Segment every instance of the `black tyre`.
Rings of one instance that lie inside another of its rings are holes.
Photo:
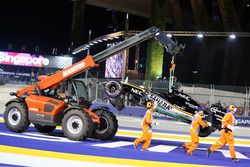
[[[200,125],[199,129],[200,127],[200,130],[198,135],[201,137],[206,137],[210,135],[214,130],[213,131],[213,126],[209,126],[205,128],[202,128]],[[211,113],[207,108],[204,112],[205,117],[204,120],[209,122],[212,123],[213,123],[213,118],[212,114],[214,113]]]
[[[26,106],[24,103],[16,102],[10,102],[6,107],[4,114],[4,122],[7,128],[12,131],[17,132],[23,132],[29,127],[30,123],[28,119],[27,107]]]
[[[62,129],[66,137],[72,140],[80,141],[81,140],[85,140],[86,138],[91,136],[93,129],[93,127],[94,125],[92,120],[88,113],[78,109],[71,109],[73,110],[69,110],[64,116],[62,120]]]
[[[211,126],[209,127],[204,128],[200,127],[200,130],[198,135],[200,136],[198,137],[206,137],[210,135],[213,131],[213,129]]]
[[[109,82],[105,84],[105,89],[104,87],[106,95],[111,98],[115,98],[119,97],[122,93],[122,86],[120,82],[116,81],[109,81]]]
[[[114,106],[118,111],[122,111],[120,110],[124,109],[125,106],[122,99],[119,97],[117,98],[109,98],[109,100],[113,107]]]
[[[45,133],[49,133],[53,131],[54,129],[55,131],[56,126],[51,126],[45,125],[43,126],[38,124],[34,124],[36,129],[40,132]]]
[[[112,139],[115,135],[117,131],[118,127],[118,122],[115,116],[112,112],[111,112],[107,110],[99,109],[94,113],[97,114],[100,118],[100,124],[96,126],[96,127],[93,131],[92,137],[96,139],[107,140]]]

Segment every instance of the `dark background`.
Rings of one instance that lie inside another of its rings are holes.
[[[44,1],[7,1],[1,2],[0,9],[0,49],[5,51],[8,47],[8,44],[12,44],[15,51],[21,50],[21,45],[26,45],[27,51],[30,52],[34,52],[35,47],[39,45],[40,53],[51,54],[54,47],[58,48],[60,53],[65,53],[69,45],[71,27],[72,11],[72,2],[68,1],[60,1],[60,3],[57,1],[52,1],[48,2]]]
[[[21,50],[22,45],[26,45],[27,52],[34,52],[36,46],[40,47],[40,53],[48,54],[52,53],[53,48],[58,48],[58,53],[66,54],[70,45],[70,41],[72,18],[73,2],[68,0],[36,1],[12,1],[10,0],[0,4],[0,48],[2,51],[8,49],[8,44],[12,44],[15,51]],[[117,31],[124,30],[126,13],[118,12],[103,8],[87,5],[86,8],[85,25],[84,30],[85,36],[82,37],[87,43],[88,39],[88,30],[92,29],[92,39],[105,34],[114,32],[114,26]],[[131,15],[130,18],[130,29],[143,30],[148,26],[148,19],[143,18]]]
[[[26,47],[26,52],[35,53],[35,47],[38,46],[40,54],[52,55],[53,48],[57,48],[57,54],[66,54],[69,52],[72,20],[73,2],[68,0],[34,1],[10,1],[1,2],[0,7],[0,51],[7,51],[25,52],[21,49],[24,44]],[[229,41],[226,37],[199,39],[195,37],[182,38],[178,36],[177,40],[186,44],[185,54],[176,58],[176,74],[178,81],[192,83],[239,85],[250,85],[250,77],[249,62],[250,64],[249,50],[250,42],[248,38],[238,38],[234,41]],[[88,30],[92,29],[92,39],[111,32],[124,30],[126,13],[115,11],[108,9],[87,5],[86,8],[83,39],[84,43],[88,41]],[[129,15],[129,30],[144,30],[149,27],[149,19],[131,15]],[[189,17],[191,14],[191,5],[185,0],[179,0],[180,4],[183,10],[186,30],[195,30],[194,24],[194,20]],[[205,0],[207,8],[210,18],[217,29],[215,31],[223,31],[223,27],[220,16],[211,5],[211,1]],[[249,31],[250,9],[249,7],[241,18],[241,23],[242,31]],[[141,47],[140,67],[139,72],[145,74],[145,59],[146,45],[144,42]],[[163,71],[163,76],[168,77],[171,56],[165,53]],[[232,71],[223,69],[225,61],[225,55],[231,55],[232,59],[227,66]],[[207,69],[210,75],[207,75],[201,71],[203,63],[210,63]],[[205,53],[213,54],[212,62],[206,62]],[[129,61],[129,68],[133,68],[133,55]],[[240,71],[233,71],[234,65],[241,66]],[[97,53],[100,48],[91,49],[91,54]],[[173,26],[166,24],[166,30],[173,30]],[[232,83],[229,75],[235,76]],[[8,44],[12,44],[12,49],[8,50]],[[204,44],[209,42],[209,46],[205,49]],[[223,76],[229,78],[221,81]],[[240,59],[237,59],[237,55],[242,55]],[[240,47],[236,44],[240,42]],[[229,46],[229,50],[224,49]],[[226,75],[222,71],[227,71]],[[194,71],[198,72],[196,75]]]

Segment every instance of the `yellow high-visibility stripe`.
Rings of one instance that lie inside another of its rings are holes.
[[[142,90],[140,91],[144,91],[146,90],[142,88],[131,84],[129,83],[124,83],[122,84],[126,85]]]

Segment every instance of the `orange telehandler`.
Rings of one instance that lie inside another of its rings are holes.
[[[179,45],[168,37],[156,27],[152,27],[123,41],[111,48],[109,48],[93,56],[88,55],[86,58],[50,76],[39,76],[40,81],[15,92],[11,92],[10,95],[15,96],[15,98],[6,103],[6,108],[4,114],[4,121],[7,128],[12,131],[17,132],[24,132],[29,127],[30,123],[34,124],[36,129],[41,132],[48,133],[52,132],[57,125],[61,125],[64,135],[71,140],[83,140],[89,137],[105,140],[111,139],[116,134],[118,127],[118,122],[114,114],[106,107],[89,108],[92,104],[87,97],[87,90],[83,82],[71,78],[76,75],[85,71],[90,68],[98,67],[98,63],[104,60],[118,52],[131,47],[153,37],[163,44],[169,53],[176,54],[184,47]]]

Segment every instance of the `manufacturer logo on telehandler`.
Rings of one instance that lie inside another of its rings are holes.
[[[85,62],[81,62],[83,63],[80,63],[64,71],[63,72],[63,77],[65,77],[69,76],[75,72],[85,67]]]

